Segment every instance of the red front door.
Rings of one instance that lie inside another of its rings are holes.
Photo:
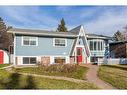
[[[4,55],[3,51],[0,51],[0,64],[3,64],[3,59]]]
[[[77,61],[78,63],[82,63],[82,48],[81,47],[77,47]]]

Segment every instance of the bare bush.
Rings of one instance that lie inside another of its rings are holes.
[[[38,68],[40,70],[42,70],[46,72],[64,72],[68,73],[73,72],[77,70],[77,65],[73,64],[57,64],[45,65],[41,64],[41,66],[39,63]]]

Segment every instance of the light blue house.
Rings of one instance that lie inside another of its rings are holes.
[[[14,36],[14,65],[32,65],[38,63],[46,64],[65,63],[67,64],[72,63],[70,64],[77,63],[91,63],[96,61],[96,59],[105,57],[104,56],[105,50],[105,48],[108,44],[108,39],[109,41],[110,37],[100,35],[90,34],[86,34],[86,32],[83,26],[81,25],[67,32],[60,32],[52,31],[40,30],[22,29],[13,28],[8,31],[8,33],[12,33]]]

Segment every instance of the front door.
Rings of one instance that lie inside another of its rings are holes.
[[[77,47],[77,61],[78,63],[82,63],[82,48],[81,47]]]
[[[4,55],[3,51],[0,51],[0,64],[3,64],[3,59]]]

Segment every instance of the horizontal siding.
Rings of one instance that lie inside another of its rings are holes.
[[[69,54],[71,50],[72,45],[74,41],[74,39],[67,39],[67,46],[65,47],[54,47],[53,44],[53,38],[50,38],[38,37],[38,46],[22,46],[22,36],[16,36],[16,50],[15,55],[18,56],[34,56],[49,55],[69,55]]]

